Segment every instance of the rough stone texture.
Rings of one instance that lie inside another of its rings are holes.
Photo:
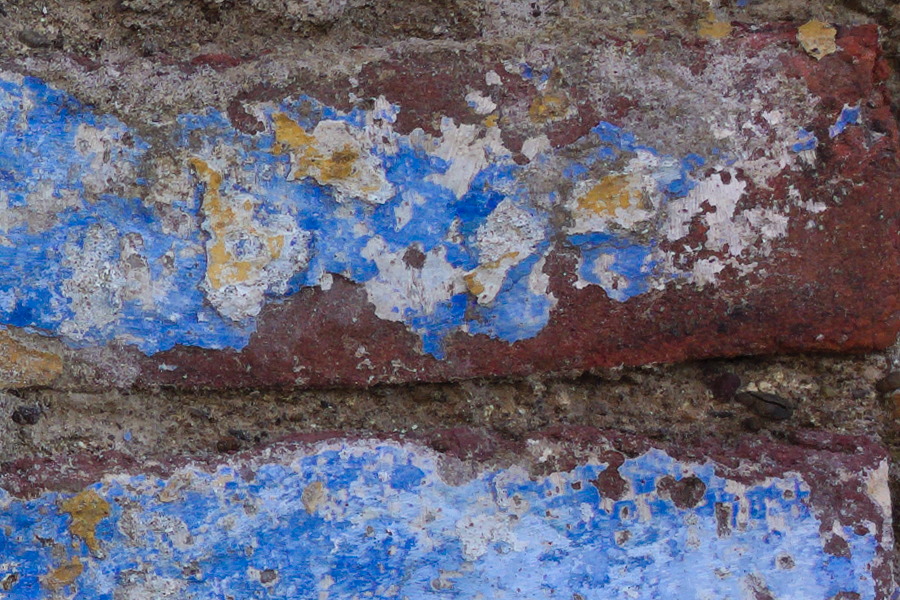
[[[374,596],[404,598],[456,597],[537,598],[608,596],[642,598],[750,597],[887,599],[893,590],[888,553],[892,540],[884,449],[864,438],[816,434],[798,435],[789,446],[750,436],[727,447],[678,447],[588,428],[553,428],[512,444],[474,430],[452,429],[399,439],[304,438],[208,465],[160,465],[149,473],[108,463],[93,468],[104,475],[75,495],[50,492],[45,487],[65,464],[43,464],[44,481],[3,479],[2,505],[0,543],[4,556],[0,574],[5,597],[31,600],[65,595],[95,598],[209,598],[234,597],[313,598]]]
[[[157,70],[140,84],[151,97],[182,86],[194,107],[161,102],[154,122],[134,122],[140,106],[126,96],[120,118],[85,107],[76,97],[27,75],[45,70],[28,60],[5,61],[4,241],[14,259],[4,277],[3,320],[9,325],[54,336],[73,348],[53,357],[65,369],[36,367],[35,382],[59,387],[165,385],[217,388],[354,385],[537,373],[792,350],[870,350],[892,344],[900,325],[896,195],[900,178],[897,129],[883,84],[889,73],[873,26],[836,29],[823,22],[753,26],[729,23],[711,16],[688,34],[633,29],[626,37],[584,32],[573,45],[544,44],[516,52],[500,43],[408,46],[344,53],[342,65],[301,65],[286,82],[268,82],[269,58],[203,53],[186,62],[142,59]],[[49,64],[69,63],[72,89],[110,84],[131,62],[103,68],[49,52]],[[208,96],[230,79],[254,87]]]
[[[582,472],[595,462],[591,476],[609,497],[626,503],[634,481],[622,465],[642,466],[656,477],[657,519],[680,539],[674,515],[695,515],[714,545],[735,541],[717,526],[726,518],[725,505],[709,514],[708,496],[722,492],[710,484],[709,465],[725,480],[753,471],[752,488],[764,494],[769,476],[785,481],[820,482],[809,486],[823,492],[794,500],[795,519],[785,521],[785,530],[796,534],[796,527],[806,527],[805,544],[792,538],[792,552],[773,554],[781,530],[769,530],[769,545],[752,547],[727,583],[715,585],[740,587],[737,598],[798,597],[797,586],[782,594],[783,577],[809,574],[811,566],[796,559],[809,556],[820,573],[830,574],[803,589],[822,591],[815,598],[890,597],[889,578],[880,570],[866,571],[869,549],[889,561],[882,494],[874,505],[870,493],[859,495],[860,473],[871,473],[876,489],[883,479],[881,438],[891,451],[890,484],[895,494],[900,488],[900,395],[879,383],[892,370],[900,369],[900,346],[862,356],[804,354],[706,361],[666,366],[595,368],[585,371],[570,363],[561,374],[508,379],[471,379],[454,383],[372,386],[367,388],[295,390],[297,374],[277,346],[257,343],[253,362],[233,350],[208,363],[205,385],[218,388],[224,383],[208,373],[226,375],[233,384],[255,385],[257,376],[244,374],[248,365],[268,363],[284,375],[279,389],[198,389],[172,377],[171,361],[162,369],[135,347],[137,338],[104,343],[111,330],[113,338],[121,334],[120,322],[99,320],[97,329],[70,327],[63,335],[47,336],[59,322],[42,329],[8,327],[0,344],[0,377],[7,392],[0,394],[0,477],[3,499],[0,520],[25,519],[3,532],[18,551],[28,535],[15,536],[15,530],[38,533],[37,539],[53,540],[23,561],[25,570],[0,575],[0,595],[61,597],[79,590],[84,598],[99,587],[111,598],[158,598],[184,584],[203,596],[213,584],[228,590],[246,584],[254,591],[273,590],[290,597],[284,582],[297,580],[261,562],[295,543],[272,544],[256,554],[258,565],[242,546],[234,554],[228,551],[235,534],[213,527],[194,539],[193,551],[208,558],[202,570],[191,564],[156,577],[147,569],[119,569],[117,558],[137,555],[156,544],[155,563],[162,555],[177,560],[189,554],[177,521],[156,518],[159,498],[182,501],[185,497],[140,495],[178,479],[179,472],[194,477],[188,486],[209,509],[259,525],[261,517],[227,504],[232,492],[251,495],[264,489],[291,500],[281,514],[308,525],[334,502],[324,477],[321,486],[297,484],[323,469],[351,474],[349,462],[335,468],[313,466],[275,485],[254,491],[245,465],[266,466],[278,475],[291,460],[315,457],[317,449],[309,444],[323,429],[341,432],[323,436],[332,447],[343,447],[348,455],[366,456],[367,449],[382,444],[381,459],[392,454],[438,460],[438,470],[422,469],[429,484],[444,484],[443,490],[461,490],[480,475],[527,471],[529,477],[520,479],[524,490]],[[525,141],[543,130],[557,147],[555,167],[582,156],[585,149],[576,140],[603,118],[631,131],[662,154],[680,157],[696,149],[691,141],[717,142],[716,133],[702,120],[723,118],[712,106],[727,105],[731,70],[724,78],[712,76],[728,55],[759,58],[765,47],[742,48],[748,40],[775,40],[774,53],[786,59],[773,67],[780,72],[799,74],[804,63],[812,67],[802,78],[763,99],[811,110],[810,134],[789,139],[800,148],[814,143],[818,164],[863,177],[859,157],[871,157],[872,144],[896,126],[871,119],[875,107],[861,103],[861,123],[854,123],[855,93],[893,90],[893,99],[882,95],[882,116],[891,102],[897,115],[898,77],[873,67],[875,58],[897,66],[900,11],[888,1],[800,2],[793,0],[722,2],[661,1],[477,2],[352,2],[314,3],[256,0],[249,2],[138,0],[51,1],[43,2],[0,0],[0,56],[3,94],[10,94],[9,84],[22,85],[16,74],[30,74],[37,79],[27,81],[33,99],[54,97],[44,115],[48,124],[67,111],[70,122],[93,126],[77,152],[62,153],[73,141],[51,136],[43,141],[41,169],[47,174],[70,173],[57,181],[83,181],[77,194],[48,192],[46,185],[32,189],[35,204],[11,202],[0,213],[5,235],[29,223],[29,242],[45,248],[50,244],[40,232],[72,230],[82,236],[71,249],[69,262],[58,265],[70,282],[59,295],[106,311],[137,300],[152,280],[142,257],[156,249],[140,246],[135,235],[121,235],[121,226],[129,217],[151,215],[134,233],[141,235],[155,223],[175,237],[198,233],[201,246],[218,231],[234,234],[227,220],[205,219],[195,210],[185,219],[183,207],[164,208],[165,198],[188,197],[197,209],[207,197],[217,166],[234,158],[228,154],[203,155],[197,152],[211,137],[208,120],[191,139],[179,139],[186,126],[179,115],[207,115],[210,108],[245,138],[237,146],[246,150],[275,123],[273,111],[280,109],[298,124],[314,125],[320,114],[293,113],[297,94],[309,93],[323,105],[342,111],[379,109],[364,96],[391,95],[405,98],[392,126],[403,137],[419,126],[436,140],[442,138],[440,116],[487,130],[486,95],[512,118],[497,121],[502,141],[518,167],[542,148],[542,140]],[[331,289],[359,301],[336,315],[326,331],[321,353],[297,343],[297,350],[328,374],[318,381],[300,379],[306,385],[329,385],[332,366],[324,352],[343,357],[360,349],[353,338],[343,340],[332,333],[351,324],[367,342],[370,335],[402,353],[404,344],[420,344],[423,338],[407,323],[395,322],[377,338],[376,329],[385,323],[366,312],[368,295],[351,276],[333,277]],[[851,222],[840,224],[844,209],[830,204],[825,212],[810,215],[845,235],[833,249],[843,244],[881,245],[882,253],[855,274],[870,278],[870,268],[884,272],[883,284],[896,283],[896,239],[880,220],[875,229]],[[850,323],[864,313],[841,315],[844,300],[866,294],[861,285],[851,285],[823,307],[825,318],[847,319],[846,339],[830,347],[824,339],[813,344],[820,349],[875,347],[874,340],[856,342],[860,329]],[[641,568],[641,577],[663,572],[673,586],[693,582],[692,577],[666,570],[665,551],[647,560],[647,552],[624,566]],[[895,326],[896,286],[881,291],[877,286],[869,288],[867,302],[888,317],[884,331]],[[282,303],[270,288],[264,296],[263,316],[299,317],[301,334],[308,326],[298,304]],[[608,40],[623,54],[644,52],[644,62],[597,63],[632,69],[605,74],[582,66],[600,56],[615,57]],[[772,420],[751,401],[739,401],[773,395],[793,406],[789,419]],[[835,78],[820,78],[811,96],[832,97],[832,105],[807,106],[803,88],[825,63],[837,68]],[[337,175],[350,161],[335,161],[324,169],[314,161],[292,161],[291,170],[305,169],[310,181]],[[103,250],[110,240],[120,240],[109,248],[109,270],[77,270],[71,268],[90,253],[76,250]],[[607,442],[591,433],[578,444],[571,443],[572,433],[534,433],[561,424],[604,428]],[[822,530],[835,509],[842,524],[870,519],[874,528],[835,535]],[[636,71],[664,84],[679,83],[674,90],[663,85],[635,93],[620,73]],[[460,577],[439,575],[424,584],[425,591],[456,584],[456,594],[475,577],[460,570]],[[797,340],[797,331],[785,330],[742,352],[758,353],[777,348],[799,350],[783,343],[780,333]],[[335,299],[314,286],[304,288],[299,299],[327,311]],[[618,550],[610,544],[648,542],[646,536],[626,540],[625,527],[611,533],[603,527],[603,551]],[[749,319],[740,291],[735,288],[724,304],[734,319]],[[403,252],[402,262],[411,268],[424,268],[429,257],[422,247]],[[805,293],[812,293],[847,274],[843,268],[834,274],[823,269]],[[531,80],[506,70],[503,59],[515,58],[534,67]],[[840,180],[828,189],[822,203],[835,202],[848,188],[860,195],[859,187]],[[696,339],[708,333],[705,322],[697,320],[694,328],[665,333],[679,339]],[[287,333],[274,321],[259,320],[251,327],[278,340]],[[223,294],[208,293],[203,287],[204,271],[194,280],[199,294],[210,297],[209,311],[225,305]],[[622,202],[615,178],[598,187],[595,196]],[[491,68],[501,80],[500,87],[467,72],[467,66]],[[258,232],[288,233],[282,220],[272,219],[255,225]],[[569,111],[564,97],[544,91],[573,90],[570,106],[599,108],[607,112]],[[9,192],[11,167],[21,166],[4,154],[0,184]],[[494,579],[499,587],[532,582],[518,573]],[[200,514],[181,504],[172,508],[186,524]],[[806,163],[795,163],[808,184],[821,173]],[[129,171],[129,152],[144,152],[140,172]],[[676,473],[660,466],[660,456],[673,457],[684,469]],[[743,73],[747,93],[765,83],[765,78],[747,77],[753,69]],[[0,309],[8,309],[10,287],[27,294],[21,285],[6,285],[2,290]],[[285,436],[307,440],[301,446],[268,445]],[[842,470],[850,470],[849,486],[820,486],[821,481],[843,480]],[[885,196],[885,219],[896,218],[896,202]],[[873,22],[877,24],[884,55],[869,53],[875,48]],[[569,571],[561,568],[529,570],[559,578]],[[437,74],[442,73],[466,88],[461,96]],[[711,205],[695,222],[706,227],[714,216]],[[754,520],[749,539],[772,525]],[[756,305],[760,324],[772,317],[765,305]],[[863,578],[839,590],[848,573],[859,573]],[[558,500],[565,506],[575,495],[553,496],[536,504]],[[527,180],[539,189],[555,182],[550,178]],[[693,225],[689,234],[710,239],[711,233]],[[622,453],[594,455],[605,443]],[[636,110],[626,96],[637,96],[647,110]],[[233,487],[211,476],[210,472],[233,477]],[[511,360],[503,367],[519,373],[529,371]],[[464,474],[444,468],[450,463],[468,465]],[[397,491],[385,469],[386,482],[380,491]],[[72,336],[95,336],[86,343],[72,344]],[[276,533],[266,523],[251,535]],[[376,505],[378,517],[392,517],[383,504]],[[500,531],[486,526],[473,528],[478,535]],[[696,308],[688,296],[680,306],[686,312]],[[695,296],[702,305],[707,291],[721,289],[709,286]],[[877,176],[890,179],[897,167],[888,167]],[[708,179],[708,164],[691,175]],[[352,585],[354,579],[335,577],[335,585]],[[11,254],[5,242],[0,248],[0,257],[23,256]],[[807,211],[794,206],[789,216],[793,220]],[[608,295],[600,283],[584,289]],[[0,569],[6,569],[5,553],[12,545],[0,551]],[[6,324],[29,318],[25,313],[16,313]],[[116,203],[112,198],[139,198],[141,202]],[[37,521],[26,516],[35,505],[40,514]],[[330,552],[316,558],[333,567]],[[849,65],[837,58],[852,56],[861,60]],[[364,549],[385,540],[365,538]],[[634,343],[633,331],[627,330],[623,344]],[[66,246],[63,239],[53,249],[58,257]],[[730,468],[742,453],[747,456],[739,468]],[[844,88],[833,84],[862,75]],[[31,307],[48,306],[38,294]],[[769,293],[790,296],[789,286]],[[138,474],[148,475],[142,487],[136,486]],[[199,359],[189,351],[182,354],[190,363]],[[227,183],[218,200],[229,201]],[[772,249],[776,256],[782,250],[779,237]],[[123,277],[132,283],[124,287],[113,285]],[[812,240],[829,236],[811,229]],[[370,452],[366,460],[379,461],[378,452]],[[552,513],[532,516],[536,519],[554,519]],[[237,312],[255,304],[231,305]],[[829,55],[832,29],[836,52]],[[277,269],[260,269],[263,275],[277,274]],[[89,234],[90,224],[107,224]],[[425,444],[438,454],[408,444]],[[570,558],[586,547],[575,544]],[[359,375],[354,384],[366,383],[368,376]],[[646,345],[661,354],[671,349]],[[109,206],[123,207],[121,213],[110,213]],[[561,218],[554,227],[572,226]],[[352,89],[360,90],[356,99],[347,96]],[[352,357],[363,365],[371,357]],[[437,495],[449,503],[453,493]],[[656,135],[660,129],[680,136]],[[844,129],[831,139],[831,128]],[[737,109],[751,112],[757,108],[749,105]],[[756,202],[761,190],[750,188]],[[231,204],[242,219],[241,205]],[[490,551],[508,549],[500,543]],[[746,182],[746,172],[734,179]],[[541,365],[555,361],[553,353]],[[595,485],[581,487],[592,494]],[[612,512],[606,524],[616,524]],[[453,587],[439,593],[452,596]],[[144,203],[153,210],[136,210]],[[403,561],[413,555],[401,551]],[[136,541],[140,531],[148,538]],[[708,526],[715,521],[715,535]]]

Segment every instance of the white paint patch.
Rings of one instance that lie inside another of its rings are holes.
[[[480,265],[467,275],[469,290],[475,294],[480,304],[485,305],[491,303],[499,292],[509,270],[533,253],[537,244],[545,237],[543,227],[531,213],[517,206],[510,199],[504,199],[494,210],[477,230],[475,246],[478,250]]]
[[[539,155],[550,151],[552,147],[549,138],[544,134],[539,134],[541,135],[526,139],[521,148],[521,153],[526,156],[529,160],[533,160]]]
[[[700,259],[695,262],[690,272],[692,282],[702,287],[716,283],[719,273],[725,268],[725,264],[717,257]]]
[[[732,174],[727,184],[720,173],[716,173],[708,178],[699,182],[686,197],[677,199],[669,203],[663,232],[667,240],[674,241],[682,238],[689,234],[691,221],[696,217],[700,217],[709,227],[719,226],[721,230],[714,233],[711,237],[716,240],[715,247],[721,248],[722,245],[731,241],[726,223],[730,221],[734,214],[736,205],[746,189],[746,183],[739,180]]]
[[[421,269],[410,266],[404,261],[405,249],[392,253],[383,238],[376,236],[369,240],[362,252],[363,257],[374,261],[379,273],[365,283],[368,299],[374,305],[376,314],[379,318],[392,321],[402,321],[406,313],[431,314],[439,303],[447,300],[456,294],[464,292],[463,271],[451,265],[446,259],[446,250],[440,245],[425,253],[425,259]]]
[[[502,81],[499,75],[495,71],[491,70],[485,74],[485,80],[486,84],[490,86],[501,85]]]
[[[395,231],[400,231],[409,223],[413,215],[414,207],[423,205],[426,200],[422,195],[414,191],[404,191],[401,196],[401,200],[394,209],[395,223]]]
[[[543,270],[546,263],[546,255],[540,258],[535,264],[530,272],[528,281],[529,291],[535,295],[547,297],[550,301],[551,307],[555,307],[557,303],[557,299],[550,291],[550,278]]]
[[[700,247],[690,249],[712,251],[722,255],[696,262],[691,270],[692,280],[701,285],[715,283],[717,275],[727,266],[733,266],[743,273],[755,266],[754,257],[767,256],[771,253],[772,241],[786,236],[790,217],[776,209],[756,207],[739,212],[737,207],[745,192],[746,183],[738,179],[735,173],[714,173],[698,183],[686,197],[671,202],[668,206],[663,232],[666,238],[671,241],[679,240],[689,234],[692,220],[699,220],[706,230],[705,240]]]
[[[496,110],[497,104],[492,100],[490,96],[487,96],[478,91],[472,91],[467,94],[465,98],[467,104],[476,114],[483,115],[487,115]]]
[[[822,202],[818,202],[811,200],[809,200],[802,203],[801,206],[803,209],[814,214],[818,214],[827,210],[827,205]]]
[[[503,146],[499,128],[493,127],[485,129],[475,125],[467,124],[457,126],[452,119],[444,117],[441,123],[442,138],[432,154],[448,162],[450,166],[445,173],[429,175],[427,180],[450,189],[458,198],[462,198],[468,191],[471,183],[475,176],[490,163],[498,164],[511,157],[511,153]]]

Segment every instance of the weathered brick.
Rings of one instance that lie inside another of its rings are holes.
[[[276,598],[429,597],[561,598],[833,598],[888,599],[893,591],[888,557],[892,543],[885,451],[867,438],[821,434],[799,434],[790,446],[762,437],[681,447],[598,430],[555,428],[514,443],[471,431],[454,430],[450,438],[470,441],[444,453],[429,449],[448,437],[448,431],[397,439],[308,438],[245,452],[218,463],[142,467],[97,461],[98,476],[76,468],[71,456],[43,463],[39,479],[2,474],[0,497],[0,583],[6,598],[35,600],[64,594],[81,598],[245,598],[260,595]]]
[[[0,322],[58,338],[78,350],[67,354],[57,386],[162,385],[217,387],[355,385],[574,370],[695,358],[796,350],[867,350],[892,344],[900,325],[897,232],[898,134],[883,84],[886,72],[874,26],[836,28],[826,24],[749,26],[709,19],[694,37],[636,30],[628,40],[598,36],[566,51],[518,55],[505,45],[410,47],[365,55],[351,75],[338,71],[224,91],[217,107],[198,106],[159,126],[95,112],[65,90],[28,76],[27,62],[7,60],[0,80],[2,232]],[[170,88],[176,66],[180,85],[199,87],[234,70],[264,69],[265,59],[207,53],[147,76]],[[76,81],[90,83],[98,66],[71,59]],[[39,375],[22,381],[45,383],[57,363],[40,363]],[[1,368],[16,369],[13,359],[0,354]]]

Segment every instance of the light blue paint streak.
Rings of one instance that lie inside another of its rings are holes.
[[[53,493],[25,502],[0,491],[0,556],[7,565],[0,578],[14,571],[20,578],[4,597],[13,600],[36,600],[52,596],[39,580],[61,562],[53,557],[54,545],[85,563],[84,573],[65,592],[75,599],[108,600],[128,581],[162,578],[183,585],[177,596],[186,600],[237,598],[318,598],[319,586],[330,577],[329,597],[490,598],[623,598],[650,599],[741,598],[747,577],[757,577],[776,598],[820,600],[847,591],[872,600],[875,593],[869,567],[876,557],[874,536],[843,529],[853,558],[840,558],[824,553],[819,521],[809,509],[807,487],[796,476],[747,487],[748,517],[743,527],[733,517],[729,536],[717,534],[716,503],[729,504],[737,515],[740,500],[711,465],[684,465],[658,450],[626,461],[618,470],[638,496],[602,507],[599,491],[590,483],[605,467],[587,463],[552,478],[532,477],[518,468],[486,472],[469,482],[455,485],[442,480],[434,456],[392,444],[364,445],[345,444],[286,459],[290,464],[261,464],[249,480],[229,466],[210,474],[193,469],[170,481],[137,476],[90,486],[111,505],[111,515],[96,527],[103,557],[91,557],[84,543],[68,533],[69,517],[57,508],[64,497]],[[656,480],[667,475],[680,479],[687,473],[697,476],[707,487],[699,507],[683,510],[655,492]],[[303,491],[315,481],[324,484],[327,499],[310,514],[303,505]],[[274,569],[278,578],[264,586],[252,570]],[[158,495],[168,484],[178,490],[172,502],[161,502]],[[791,556],[794,568],[778,565],[781,556]]]
[[[80,125],[113,131],[117,139],[131,139],[114,159],[140,167],[150,146],[112,116],[99,116],[70,96],[30,77],[21,83],[0,80],[0,190],[7,194],[9,206],[29,208],[29,195],[49,181],[56,197],[66,193],[76,198],[75,205],[52,216],[55,222],[45,230],[32,232],[22,223],[3,232],[9,243],[0,249],[0,323],[62,337],[75,346],[100,345],[114,340],[135,345],[149,355],[181,344],[209,348],[242,348],[257,327],[253,317],[237,322],[220,315],[206,300],[202,287],[206,270],[206,234],[200,227],[203,186],[197,181],[193,197],[175,198],[169,208],[107,194],[91,202],[81,182],[91,172],[94,155],[79,153],[74,137]],[[506,198],[529,211],[544,229],[545,238],[512,270],[492,305],[482,308],[467,294],[448,299],[431,312],[407,310],[401,319],[422,338],[423,351],[442,358],[444,337],[463,328],[511,342],[536,336],[550,319],[551,298],[526,286],[527,270],[548,251],[552,234],[548,209],[533,208],[527,191],[518,179],[526,172],[508,156],[498,156],[476,175],[467,194],[458,200],[451,191],[426,179],[444,173],[451,165],[415,146],[408,137],[397,136],[397,153],[376,155],[397,194],[379,207],[360,200],[337,200],[333,189],[309,179],[288,182],[289,156],[276,152],[272,130],[251,136],[234,129],[224,114],[210,111],[179,116],[174,144],[201,157],[219,145],[235,150],[242,174],[223,172],[222,190],[245,193],[256,199],[255,219],[264,226],[267,220],[287,216],[312,235],[309,266],[290,278],[287,294],[318,284],[324,273],[339,274],[363,285],[378,274],[375,263],[363,257],[363,249],[373,236],[380,236],[392,252],[415,246],[426,252],[442,245],[452,266],[469,271],[478,266],[477,233],[495,207]],[[73,278],[74,263],[65,261],[65,250],[75,256],[99,255],[105,263],[117,263],[125,234],[141,236],[140,254],[149,266],[155,286],[152,302],[121,299],[119,288],[98,286],[96,300],[114,306],[113,317],[101,323],[84,323],[65,284]],[[617,126],[602,121],[589,134],[596,149],[586,160],[561,166],[565,175],[577,182],[589,177],[588,167],[646,151],[661,160],[655,176],[659,190],[669,199],[686,195],[695,184],[693,173],[705,163],[701,156],[671,157],[660,154]],[[615,271],[629,278],[629,286],[610,295],[622,302],[649,289],[649,281],[666,277],[645,260],[652,247],[625,234],[610,234],[605,244],[616,253]],[[323,119],[343,120],[356,129],[365,125],[366,113],[360,109],[344,114],[304,96],[264,110],[263,118],[270,124],[274,113],[285,113],[309,130]],[[400,228],[395,221],[395,208],[411,193],[426,199],[413,207],[411,220]],[[571,236],[567,241],[581,251],[586,266],[600,247]],[[194,224],[187,232],[166,226],[167,210]],[[451,241],[449,232],[452,222],[458,222],[461,240]],[[395,116],[396,107],[376,115],[390,122]],[[146,189],[146,181],[137,178],[128,189]],[[583,271],[584,280],[596,284],[597,278]],[[270,301],[281,296],[270,291]]]

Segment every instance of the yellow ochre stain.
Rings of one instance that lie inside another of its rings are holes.
[[[700,22],[698,29],[698,33],[703,37],[710,39],[722,39],[730,35],[733,29],[732,25],[726,21],[719,21],[711,10],[704,20]]]
[[[308,514],[313,514],[324,501],[326,496],[324,484],[320,481],[315,481],[306,486],[301,495],[301,501]]]
[[[464,276],[464,281],[469,292],[474,296],[478,296],[485,291],[484,285],[479,282],[477,278],[477,271],[472,271],[474,272],[469,273]]]
[[[619,208],[628,208],[632,201],[632,190],[630,186],[630,178],[626,175],[616,174],[618,175],[609,175],[601,179],[599,183],[578,199],[578,207],[583,210],[587,210],[599,215],[606,214],[613,217]]]
[[[498,125],[499,118],[497,114],[491,114],[485,118],[483,122],[484,126],[489,128],[494,127]]]
[[[804,50],[809,54],[818,60],[837,51],[837,47],[835,42],[836,36],[836,29],[828,24],[817,20],[812,20],[798,28],[797,38]]]
[[[222,176],[201,159],[192,157],[189,162],[205,186],[205,191],[202,203],[202,210],[207,217],[213,238],[212,243],[208,250],[207,278],[214,289],[219,289],[223,284],[222,280],[226,267],[232,262],[233,258],[225,246],[224,237],[227,225],[233,217],[233,212],[223,207],[220,192]]]
[[[569,105],[568,99],[564,95],[554,94],[545,94],[534,99],[529,109],[529,115],[532,120],[537,123],[545,123],[551,121],[562,119],[566,115]]]
[[[500,267],[503,262],[508,259],[514,259],[519,256],[519,252],[514,251],[503,254],[499,259],[491,261],[487,261],[463,277],[464,281],[469,292],[474,296],[478,296],[484,292],[486,288],[478,279],[479,273],[488,270],[492,270]]]
[[[61,357],[53,353],[30,348],[13,338],[8,331],[0,330],[0,384],[7,388],[14,388],[45,384],[52,382],[63,371],[63,361]]]
[[[327,184],[336,181],[349,179],[357,174],[357,162],[360,157],[359,152],[346,143],[340,150],[332,151],[330,156],[325,156],[317,146],[319,141],[315,136],[308,133],[297,123],[287,116],[280,113],[273,116],[276,142],[275,153],[280,153],[286,148],[292,152],[293,167],[291,176],[296,179],[307,177],[312,177],[321,184]],[[367,186],[363,189],[364,193],[377,191],[378,187]]]
[[[278,113],[273,116],[273,121],[275,128],[275,141],[282,147],[286,146],[292,149],[299,149],[305,146],[312,146],[315,142],[315,138],[306,132],[299,124],[283,113]]]
[[[110,507],[106,500],[99,496],[95,491],[88,489],[64,501],[61,505],[62,511],[70,514],[72,520],[69,526],[71,534],[83,539],[93,554],[99,551],[99,544],[95,532],[97,524],[110,515]]]
[[[281,255],[284,245],[284,235],[274,235],[266,238],[267,249],[272,260],[277,260]]]
[[[358,153],[352,149],[349,145],[345,145],[343,149],[335,152],[328,158],[315,161],[320,173],[318,180],[322,183],[327,183],[334,180],[346,179],[352,176],[354,171],[354,163],[359,157]]]
[[[52,570],[43,580],[46,586],[53,590],[58,590],[66,586],[73,584],[83,571],[83,565],[78,557],[74,557],[69,563],[60,566]]]
[[[323,157],[315,148],[316,138],[305,131],[299,124],[283,113],[273,115],[276,145],[274,149],[277,155],[285,149],[293,151],[292,160],[295,164],[292,173],[292,177],[299,178],[310,176],[310,171],[322,161]]]
[[[222,175],[213,169],[204,161],[198,158],[191,158],[189,162],[205,186],[205,191],[201,208],[207,218],[212,237],[212,243],[208,250],[207,278],[211,287],[216,290],[229,283],[242,282],[248,279],[254,266],[250,262],[237,260],[226,247],[225,240],[228,232],[235,220],[235,212],[223,203],[220,193]]]

